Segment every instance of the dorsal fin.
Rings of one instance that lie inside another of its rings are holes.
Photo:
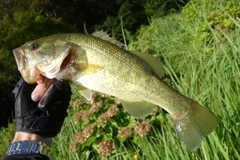
[[[152,69],[155,74],[160,78],[164,76],[164,71],[165,73],[162,62],[158,60],[151,55],[150,54],[141,52],[131,51],[132,53],[140,58],[146,62]]]
[[[98,31],[94,31],[96,32],[92,33],[92,36],[94,36],[106,41],[107,41],[116,45],[120,47],[124,46],[123,45],[122,43],[118,41],[114,38],[110,37],[107,33],[108,32],[105,32],[102,30]]]

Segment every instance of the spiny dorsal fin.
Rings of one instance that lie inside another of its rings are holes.
[[[151,55],[147,53],[132,51],[131,51],[132,53],[140,58],[146,62],[152,69],[155,74],[160,77],[160,78],[164,76],[164,71],[165,73],[162,62],[158,60]]]
[[[106,41],[107,41],[116,45],[120,47],[124,46],[123,45],[122,43],[118,41],[114,38],[110,37],[107,33],[108,32],[105,32],[102,30],[98,31],[94,31],[96,32],[92,33],[92,36],[94,36]]]

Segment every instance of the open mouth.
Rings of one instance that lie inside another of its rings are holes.
[[[21,47],[14,49],[13,52],[18,68],[18,69],[20,72],[22,76],[27,83],[35,83],[35,82],[37,78],[40,73],[40,72],[37,68],[33,67],[29,67],[28,64],[28,60],[23,51],[21,48]]]
[[[19,70],[24,69],[26,68],[27,62],[26,56],[24,54],[21,48],[17,48],[13,50],[14,56]]]
[[[71,58],[71,53],[69,53],[64,59],[62,62],[61,67],[60,65],[60,70],[61,70],[65,69],[69,62],[70,62]]]

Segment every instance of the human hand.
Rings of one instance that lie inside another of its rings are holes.
[[[46,83],[38,83],[38,85],[34,84],[28,84],[21,78],[19,82],[16,85],[15,89],[12,91],[15,96],[15,107],[16,129],[17,132],[26,132],[32,134],[36,134],[45,137],[52,137],[56,136],[59,132],[61,128],[65,118],[67,115],[66,111],[69,104],[71,93],[71,89],[69,84],[65,81],[57,80],[46,85]],[[46,90],[49,85],[51,89]],[[47,92],[44,94],[45,90]],[[43,109],[38,109],[38,107]]]

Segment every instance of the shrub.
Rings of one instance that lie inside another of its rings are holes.
[[[210,0],[205,0],[201,1],[197,0],[192,0],[183,8],[182,13],[187,24],[188,23],[193,23],[194,21],[198,21],[199,25],[197,28],[198,33],[192,37],[193,40],[202,41],[206,41],[211,44],[214,39],[214,37],[217,37],[220,43],[224,42],[225,40],[224,36],[222,35],[221,31],[230,32],[234,30],[239,27],[240,21],[240,12],[239,7],[240,9],[240,4],[238,0],[222,0],[218,1]],[[212,52],[212,49],[209,49],[209,52]]]
[[[157,108],[153,111],[152,115],[142,120],[136,120],[129,114],[126,111],[119,102],[117,98],[103,94],[98,93],[94,93],[93,100],[89,101],[81,99],[76,96],[77,90],[73,91],[75,98],[72,98],[71,108],[69,110],[69,114],[73,116],[73,120],[75,124],[76,131],[72,138],[72,142],[68,149],[72,153],[81,152],[81,154],[87,153],[91,150],[95,150],[95,157],[96,152],[100,157],[107,157],[113,153],[115,153],[115,148],[127,143],[128,149],[133,148],[128,144],[132,141],[137,145],[139,140],[137,139],[145,137],[145,135],[151,134],[151,126],[157,123],[158,128],[162,120],[161,116],[157,114]],[[93,154],[88,156],[93,158]]]

